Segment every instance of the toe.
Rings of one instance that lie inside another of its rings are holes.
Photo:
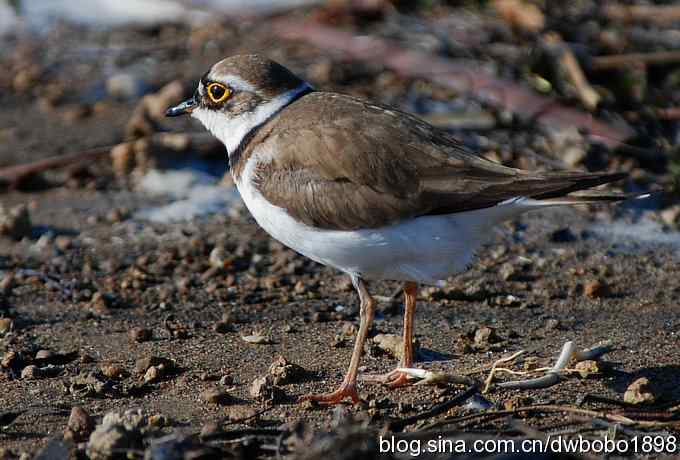
[[[303,402],[308,400],[330,405],[341,403],[345,398],[350,398],[355,405],[361,401],[355,386],[342,386],[337,390],[331,393],[315,394],[310,394],[302,396],[299,401]]]

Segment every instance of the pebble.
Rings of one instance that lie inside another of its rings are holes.
[[[216,246],[210,253],[209,258],[209,263],[212,268],[219,269],[225,268],[227,264],[227,256],[226,252],[224,248],[220,246]]]
[[[255,379],[251,384],[249,388],[249,392],[250,396],[257,400],[268,402],[276,402],[281,400],[284,396],[283,390],[274,384],[271,375],[266,375]]]
[[[12,330],[13,326],[13,322],[11,319],[7,318],[0,318],[0,335],[4,335],[8,333]]]
[[[401,336],[394,334],[378,334],[371,339],[378,347],[378,348],[396,358],[400,360],[403,353],[403,339]]]
[[[274,360],[270,366],[269,373],[272,377],[273,385],[284,385],[295,381],[305,374],[305,370],[300,366],[292,363],[283,356],[279,355]]]
[[[85,409],[79,406],[76,406],[72,408],[71,412],[64,435],[64,439],[71,440],[77,442],[85,442],[95,428],[95,422],[85,410]]]
[[[103,363],[100,367],[102,374],[108,378],[118,380],[124,377],[126,373],[126,369],[117,364],[111,363]]]
[[[593,299],[598,298],[608,297],[611,293],[609,286],[605,282],[598,280],[593,280],[587,282],[584,286],[584,292],[583,290],[585,296]]]
[[[601,369],[598,362],[594,360],[587,360],[576,363],[574,368],[579,374],[581,378],[586,378],[597,375],[601,373]]]
[[[35,359],[38,360],[42,360],[46,361],[51,359],[55,357],[56,355],[55,353],[50,350],[43,349],[38,351],[35,355]]]
[[[4,235],[16,240],[19,240],[25,237],[30,237],[32,233],[32,224],[28,208],[26,205],[22,204],[9,208],[7,208],[0,204],[0,236]]]
[[[86,449],[86,454],[90,460],[110,460],[122,458],[126,458],[121,452],[143,449],[141,433],[134,431],[129,431],[124,426],[117,424],[105,424],[103,423],[91,434]]]
[[[680,205],[674,205],[660,212],[660,216],[663,222],[669,226],[673,226],[680,223]]]
[[[200,398],[204,401],[208,403],[218,405],[222,405],[228,403],[230,399],[230,395],[226,392],[222,390],[215,388],[211,388],[206,390],[201,393]]]
[[[21,378],[29,380],[43,378],[43,373],[39,367],[34,365],[29,365],[24,368],[21,373]]]
[[[0,362],[0,366],[4,368],[14,368],[19,366],[22,362],[22,358],[20,354],[14,351],[7,351]]]
[[[650,404],[655,402],[657,398],[650,382],[648,378],[642,377],[634,381],[627,389],[624,394],[624,402],[631,404]]]
[[[85,104],[73,104],[63,108],[61,112],[61,116],[65,122],[70,123],[74,123],[85,118],[89,117],[92,113],[92,106]]]
[[[161,368],[156,366],[152,366],[147,369],[144,375],[143,379],[145,383],[153,383],[158,381],[162,377],[163,373]]]
[[[157,414],[150,416],[148,419],[148,425],[151,426],[159,428],[165,427],[170,425],[171,424],[171,420],[169,418],[162,414]]]
[[[202,438],[207,437],[214,436],[222,432],[222,428],[218,423],[212,422],[208,422],[202,426],[199,436]]]
[[[110,152],[110,156],[111,158],[113,171],[119,178],[127,176],[134,168],[136,164],[134,151],[131,143],[122,143],[113,147]]]
[[[483,347],[493,343],[498,343],[501,339],[497,334],[495,329],[487,326],[481,326],[475,331],[474,338],[474,344],[479,347]]]
[[[128,337],[131,341],[140,343],[145,342],[151,340],[152,336],[152,332],[150,329],[138,327],[130,329],[128,333]]]
[[[269,344],[271,339],[267,336],[259,332],[255,332],[254,334],[246,336],[241,336],[242,340],[248,343],[253,344]]]
[[[552,318],[546,321],[545,325],[545,329],[548,330],[556,330],[561,328],[561,324],[559,320]]]

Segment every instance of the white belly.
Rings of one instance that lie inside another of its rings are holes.
[[[331,266],[349,274],[355,274],[367,279],[411,281],[429,284],[438,284],[448,277],[465,269],[472,261],[475,251],[492,233],[492,225],[498,222],[503,214],[511,214],[499,206],[482,210],[439,216],[425,216],[381,228],[349,231],[325,230],[311,227],[295,220],[283,209],[270,204],[247,180],[248,174],[244,174],[243,183],[237,185],[246,205],[259,225],[273,237],[290,248],[322,264]]]

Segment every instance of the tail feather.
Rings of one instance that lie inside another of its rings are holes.
[[[556,189],[547,192],[531,195],[531,198],[538,200],[543,200],[562,197],[581,190],[588,189],[604,184],[621,180],[629,176],[627,173],[593,173],[571,172],[553,172],[543,174],[543,179],[547,181],[553,181],[565,184]]]
[[[627,193],[612,193],[604,192],[591,191],[587,192],[576,192],[571,194],[553,198],[541,199],[540,202],[549,205],[572,205],[598,203],[609,202],[617,202],[638,199],[645,199],[650,197],[651,193]]]

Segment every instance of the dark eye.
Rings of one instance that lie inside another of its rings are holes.
[[[228,98],[230,94],[230,90],[225,86],[219,83],[210,83],[207,88],[207,93],[212,102],[217,103],[222,102]]]

